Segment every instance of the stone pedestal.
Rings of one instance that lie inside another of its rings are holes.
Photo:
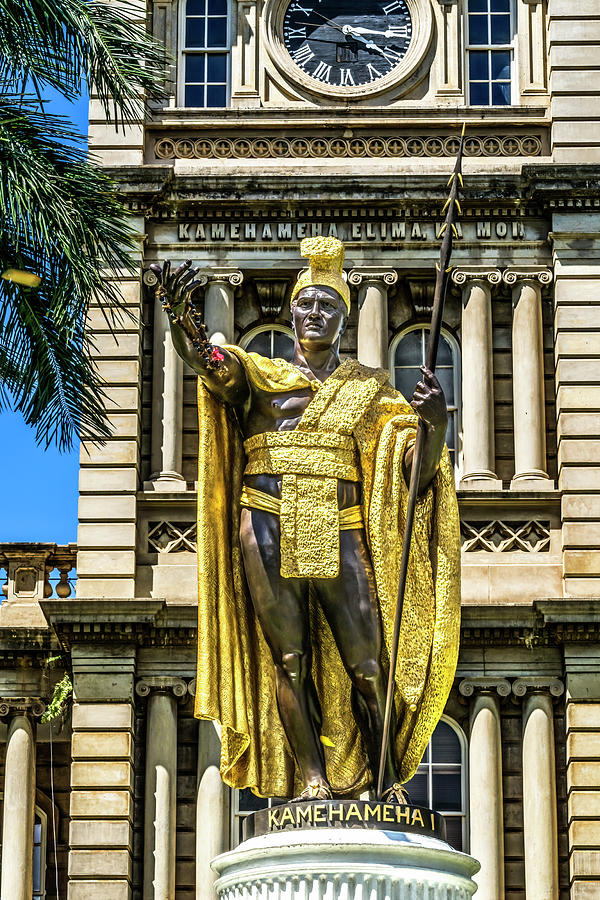
[[[244,841],[237,849],[219,856],[212,862],[218,877],[214,886],[220,900],[244,900],[266,896],[271,900],[357,900],[368,897],[380,900],[430,900],[466,900],[474,894],[476,886],[471,877],[479,867],[475,859],[454,850],[442,840],[419,834],[356,828],[304,829],[267,834]]]

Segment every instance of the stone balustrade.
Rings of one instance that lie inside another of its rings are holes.
[[[59,545],[52,543],[0,543],[0,583],[1,587],[0,626],[13,626],[44,627],[46,623],[39,605],[40,601],[54,597],[68,599],[75,594],[77,544]]]

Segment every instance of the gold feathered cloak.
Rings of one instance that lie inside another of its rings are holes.
[[[199,598],[198,663],[195,709],[197,717],[216,720],[221,724],[221,776],[226,783],[237,788],[249,787],[260,796],[291,797],[300,789],[294,760],[278,715],[272,659],[252,606],[245,581],[239,537],[240,497],[245,458],[241,432],[232,410],[214,398],[199,380],[198,570]],[[398,716],[395,750],[402,782],[412,778],[445,705],[456,670],[460,628],[460,560],[459,521],[452,466],[446,448],[433,484],[417,504],[401,629],[395,699]],[[324,431],[337,404],[319,403],[321,390],[327,396],[342,388],[351,401],[366,390],[362,413],[351,427],[358,448],[363,482],[363,513],[379,597],[387,664],[396,603],[399,565],[408,491],[401,469],[405,451],[414,439],[417,419],[410,405],[387,381],[387,374],[347,359],[317,390],[304,415],[319,408],[318,429]],[[371,782],[361,739],[351,711],[350,684],[328,625],[317,603],[311,600],[310,609],[314,680],[322,709],[327,771],[334,793],[358,795]],[[293,365],[282,360],[273,360],[228,346],[244,366],[249,383],[262,391],[279,392],[308,387],[312,383]]]

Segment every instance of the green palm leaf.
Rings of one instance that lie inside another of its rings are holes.
[[[131,18],[131,4],[118,6],[77,0],[0,0],[0,273],[12,268],[36,273],[42,279],[38,287],[28,287],[0,278],[0,407],[13,406],[35,429],[39,441],[69,449],[77,435],[102,439],[108,435],[102,383],[86,348],[85,321],[91,301],[118,309],[119,297],[109,276],[137,270],[127,212],[107,174],[87,159],[85,149],[67,119],[45,114],[43,105],[31,95],[31,88],[40,97],[48,85],[73,99],[86,81],[116,124],[140,117],[145,102],[162,94],[165,54]]]

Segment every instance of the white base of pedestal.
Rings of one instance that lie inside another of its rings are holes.
[[[211,864],[219,876],[214,886],[220,900],[350,900],[468,900],[477,889],[471,876],[479,870],[479,863],[470,856],[456,851],[446,843],[435,838],[406,833],[396,833],[364,829],[320,828],[272,833],[247,840],[234,850],[216,857]]]

